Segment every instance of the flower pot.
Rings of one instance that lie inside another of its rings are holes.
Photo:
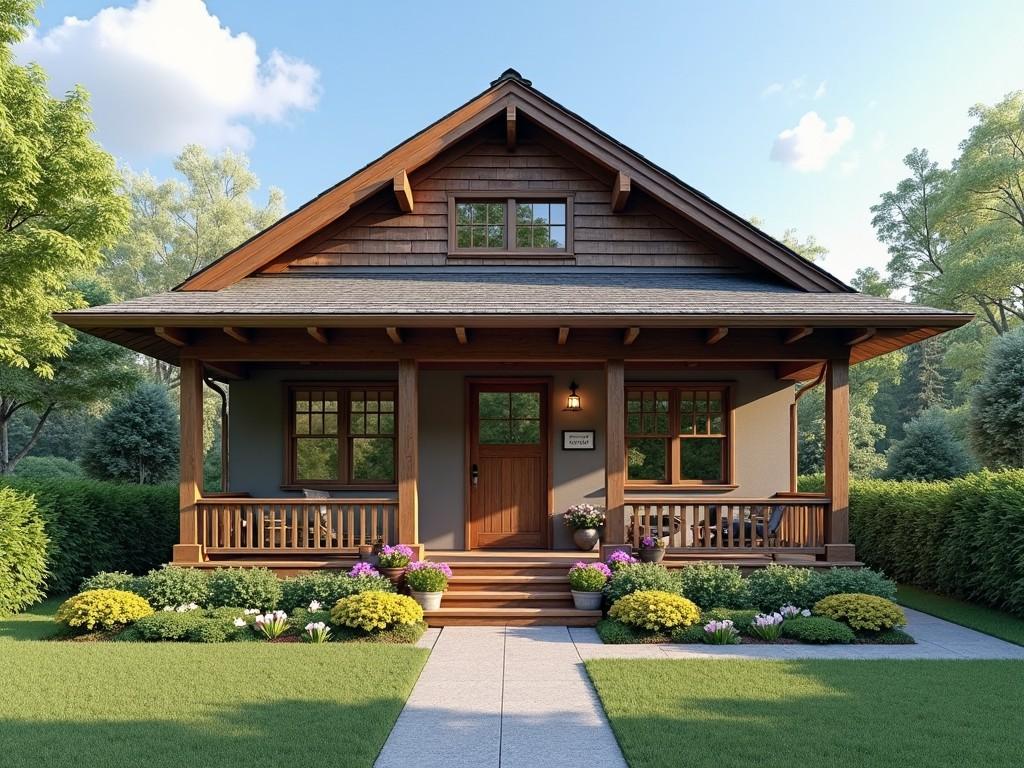
[[[377,548],[373,545],[359,545],[358,550],[359,559],[361,562],[365,562],[375,567],[378,563]]]
[[[440,608],[443,592],[423,592],[411,591],[412,598],[425,610],[435,610]]]
[[[597,548],[599,541],[599,531],[595,528],[585,528],[583,529],[576,529],[573,533],[573,541],[580,550],[585,551],[592,551]]]
[[[405,567],[379,567],[378,569],[382,575],[389,579],[396,588],[400,588],[402,583],[405,571]]]
[[[663,560],[665,552],[665,548],[654,547],[652,548],[641,548],[639,552],[640,561],[650,563],[657,563]]]
[[[601,608],[603,592],[583,592],[572,590],[571,592],[573,599],[575,608],[582,610],[597,610]]]

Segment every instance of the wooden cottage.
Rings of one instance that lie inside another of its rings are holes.
[[[713,558],[752,567],[776,560],[826,566],[856,562],[848,534],[848,366],[961,326],[970,316],[860,294],[534,88],[512,69],[483,92],[166,293],[57,315],[72,327],[181,367],[180,539],[173,562],[203,566],[265,564],[283,571],[345,566],[360,544],[378,540],[418,545],[426,556],[453,560],[457,577],[435,624],[482,620],[586,622],[594,618],[565,607],[564,562],[578,557],[560,516],[569,505],[586,502],[607,507],[604,547],[635,546],[643,535],[667,536],[670,562]],[[796,490],[795,382],[821,381],[826,401],[825,494],[800,494]],[[203,492],[203,380],[230,384],[228,491]]]

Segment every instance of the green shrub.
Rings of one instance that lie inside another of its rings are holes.
[[[210,601],[209,573],[201,569],[166,565],[160,568],[152,570],[144,577],[137,580],[136,587],[141,595],[158,609],[194,603],[205,607]]]
[[[867,568],[858,569],[846,568],[833,568],[825,570],[817,570],[812,572],[807,584],[804,597],[804,604],[797,607],[810,607],[820,600],[831,595],[849,593],[859,593],[873,595],[890,600],[896,598],[896,583],[880,572]]]
[[[601,592],[608,579],[608,568],[602,563],[579,563],[570,569],[568,575],[571,590],[579,592]]]
[[[288,622],[291,628],[297,633],[301,633],[308,623],[323,622],[329,624],[331,623],[330,611],[325,609],[317,611],[310,611],[304,608],[297,608],[288,614]]]
[[[373,632],[390,629],[400,625],[413,625],[423,621],[423,610],[412,598],[401,595],[373,591],[369,591],[341,599],[331,611],[331,623],[338,627],[344,626],[368,632]]]
[[[631,626],[613,619],[602,619],[597,623],[596,630],[602,641],[606,644],[646,644],[668,642],[670,638],[665,632],[654,632],[637,627]]]
[[[446,563],[434,563],[427,561],[423,561],[423,565],[413,562],[405,573],[405,584],[411,592],[443,592],[447,590],[448,580],[447,574],[452,573]]]
[[[621,567],[614,573],[605,586],[604,592],[605,598],[609,603],[613,604],[628,594],[643,590],[655,590],[665,592],[678,593],[678,579],[662,565],[654,563],[639,563]]]
[[[341,598],[367,591],[395,592],[395,586],[384,576],[362,576],[353,578],[344,573],[322,570],[279,581],[283,595],[280,604],[287,612],[299,607],[306,608],[314,599],[324,606],[334,606]]]
[[[816,603],[813,609],[815,614],[844,622],[854,630],[860,632],[878,632],[906,625],[906,618],[902,609],[892,601],[872,595],[860,594],[839,594],[827,597]]]
[[[693,602],[676,594],[657,590],[641,590],[627,595],[616,601],[609,611],[609,617],[635,627],[656,631],[695,624],[700,618],[700,611]]]
[[[761,611],[753,609],[739,609],[715,608],[701,613],[701,623],[713,620],[719,621],[728,620],[732,621],[736,630],[742,634],[748,636],[752,635],[750,629],[754,619]]]
[[[18,462],[13,473],[15,477],[38,480],[46,480],[68,478],[84,478],[85,474],[81,467],[69,459],[57,456],[26,456]]]
[[[276,609],[281,602],[282,592],[280,581],[272,570],[265,568],[217,568],[209,578],[209,606],[243,606],[247,608],[257,608],[266,611]]]
[[[154,486],[120,485],[87,480],[67,479],[39,480],[16,477],[0,479],[0,487],[8,487],[34,496],[50,542],[47,558],[48,575],[44,587],[49,594],[72,593],[85,577],[103,571],[124,570],[133,573],[145,573],[170,559],[173,545],[178,542],[179,515],[177,486]]]
[[[891,629],[875,633],[861,633],[858,637],[858,642],[870,644],[889,645],[901,645],[916,644],[916,640],[909,634],[901,629]]]
[[[69,598],[59,608],[56,614],[56,620],[74,629],[91,631],[95,629],[114,630],[129,624],[153,613],[152,607],[145,599],[133,593],[119,590],[102,589],[84,592]]]
[[[823,616],[812,616],[787,619],[782,625],[782,636],[802,642],[812,644],[846,644],[853,643],[856,638],[852,629],[845,624]]]
[[[705,641],[705,634],[703,621],[686,627],[676,627],[671,630],[670,640],[674,643],[683,644],[694,644],[698,643],[703,644]]]
[[[936,406],[920,413],[905,425],[905,438],[893,445],[888,452],[885,477],[896,480],[944,480],[963,475],[970,471],[972,462],[964,444],[953,432],[946,412]]]
[[[418,641],[428,627],[425,621],[419,621],[409,624],[398,624],[387,629],[368,632],[360,629],[343,626],[332,627],[332,639],[339,642],[363,642],[387,644],[412,644]]]
[[[128,641],[156,642],[169,641],[207,643],[223,642],[236,639],[243,633],[250,630],[236,628],[232,622],[242,612],[236,608],[233,616],[226,616],[214,611],[193,610],[181,613],[162,611],[140,619],[119,634],[118,639]]]
[[[749,599],[749,604],[761,611],[776,611],[781,607],[788,604],[803,607],[808,585],[812,575],[809,569],[773,563],[764,568],[754,571],[746,580]]]
[[[742,607],[748,603],[747,587],[739,568],[722,566],[708,563],[698,563],[679,569],[675,574],[679,592],[703,609],[715,607],[737,608]]]
[[[86,591],[98,589],[113,589],[127,591],[142,595],[143,582],[137,577],[124,571],[104,571],[84,579],[81,583],[78,591]]]
[[[40,600],[44,595],[42,587],[47,574],[47,553],[49,542],[42,519],[33,497],[7,488],[0,488],[0,617],[17,612]]]

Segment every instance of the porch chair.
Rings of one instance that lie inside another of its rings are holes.
[[[785,505],[772,505],[770,516],[765,520],[765,506],[754,507],[751,511],[751,520],[742,520],[744,539],[754,545],[754,539],[772,547],[777,541],[777,536],[785,511]],[[733,541],[739,541],[740,531],[741,520],[732,522],[732,531]]]
[[[314,489],[302,488],[303,497],[307,499],[331,499],[331,494],[326,491]],[[319,512],[321,520],[321,529],[326,531],[326,526],[328,511],[327,505],[320,505]],[[316,546],[313,540],[316,535],[316,531],[311,528],[308,531],[309,540],[307,546]]]

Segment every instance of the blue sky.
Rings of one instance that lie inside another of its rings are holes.
[[[543,91],[742,216],[759,215],[773,235],[794,226],[800,235],[813,234],[832,251],[823,266],[847,280],[860,265],[884,266],[887,256],[872,234],[868,206],[902,177],[901,159],[913,146],[925,146],[939,162],[949,163],[972,123],[966,112],[974,102],[992,103],[1024,85],[1024,57],[1016,2],[897,2],[828,4],[819,2],[641,3],[603,2],[413,3],[272,2],[268,0],[129,0],[100,2],[48,0],[39,13],[41,25],[17,55],[42,61],[58,90],[80,81],[95,96],[98,137],[123,162],[161,177],[170,175],[174,150],[186,141],[245,149],[264,184],[283,188],[289,208],[295,207],[477,93],[505,68],[513,65]]]

